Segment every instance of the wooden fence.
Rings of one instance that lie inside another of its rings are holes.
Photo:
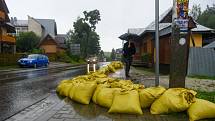
[[[16,65],[18,60],[26,54],[0,54],[0,66],[1,66]]]

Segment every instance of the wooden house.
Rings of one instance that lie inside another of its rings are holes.
[[[62,52],[66,50],[66,44],[65,35],[58,35],[54,37],[49,34],[48,34],[43,38],[42,38],[39,44],[39,48],[43,49],[46,55],[47,54],[55,54],[59,52]]]
[[[15,53],[16,51],[16,41],[15,37],[10,33],[15,33],[15,28],[10,22],[9,15],[8,17],[9,11],[6,4],[4,0],[0,0],[0,53]]]
[[[155,61],[155,23],[153,22],[150,24],[145,28],[129,29],[128,32],[136,34],[140,36],[140,38],[136,40],[132,40],[134,43],[136,47],[136,53],[134,56],[133,64],[136,65],[141,65],[145,64],[149,65],[153,65]],[[160,35],[159,40],[160,48],[159,50],[160,64],[170,64],[170,58],[171,54],[170,49],[171,35],[172,29],[171,24],[172,26],[172,9],[170,8],[164,13],[160,16],[159,23],[159,29]],[[190,39],[190,47],[193,47],[195,44],[195,47],[202,47],[205,45],[209,44],[209,38],[214,38],[215,36],[213,32],[213,29],[208,28],[197,23],[196,24],[197,28],[192,29],[192,36]],[[193,46],[192,39],[194,40],[194,44]]]

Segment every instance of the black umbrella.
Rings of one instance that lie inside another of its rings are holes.
[[[124,33],[126,34],[122,34],[122,35],[118,37],[122,40],[125,40],[136,39],[140,37],[136,34],[128,33]]]

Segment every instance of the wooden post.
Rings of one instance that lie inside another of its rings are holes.
[[[176,25],[175,21],[178,16],[177,14],[176,7],[177,0],[174,0],[173,3],[172,23],[172,34],[171,47],[171,51],[170,68],[170,77],[169,86],[170,88],[175,87],[185,87],[185,80],[187,72],[187,70],[189,46],[190,39],[189,34],[185,33],[181,33],[180,29],[178,25]]]
[[[188,45],[189,41],[189,38],[187,34],[180,34],[180,29],[175,26],[174,26],[172,30],[173,30],[172,33],[171,48],[171,52],[170,69],[170,78],[169,87],[185,87],[185,81],[187,69],[188,59],[188,53],[189,49]],[[179,42],[180,38],[185,38],[186,41],[185,41],[184,45],[180,45]]]

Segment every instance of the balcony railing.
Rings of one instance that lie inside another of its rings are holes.
[[[2,38],[0,35],[0,41],[3,42],[15,43],[16,41],[15,37],[14,37],[10,35],[2,35]]]

